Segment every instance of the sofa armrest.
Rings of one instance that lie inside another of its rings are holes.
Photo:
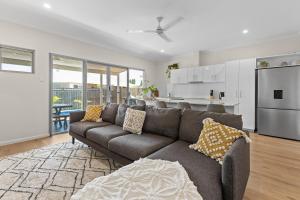
[[[71,112],[70,115],[70,123],[72,123],[80,121],[84,118],[85,114],[85,111],[74,111],[76,112]]]
[[[246,187],[250,171],[250,145],[246,142],[244,138],[240,138],[235,142],[233,144],[229,151],[225,155],[223,162],[222,171],[222,181],[223,195],[225,200],[242,200]]]

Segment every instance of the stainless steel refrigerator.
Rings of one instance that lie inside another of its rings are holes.
[[[257,120],[257,133],[267,135],[297,140],[300,140],[300,66],[292,66],[290,67],[282,67],[262,69],[257,69]]]

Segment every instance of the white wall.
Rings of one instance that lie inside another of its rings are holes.
[[[216,51],[204,52],[193,52],[189,54],[174,57],[170,61],[161,63],[158,64],[157,86],[160,91],[160,96],[167,96],[168,92],[169,82],[166,78],[165,73],[166,69],[169,64],[178,63],[180,67],[189,67],[197,64],[202,66],[204,65],[219,64],[224,63],[228,61],[241,59],[263,57],[281,54],[286,54],[294,52],[300,52],[300,35],[296,35],[292,37],[262,42],[255,44],[246,46]]]
[[[143,59],[105,49],[78,41],[56,35],[43,32],[37,30],[6,22],[0,21],[0,44],[26,48],[35,50],[35,74],[28,74],[4,72],[0,72],[0,145],[46,136],[49,134],[49,121],[48,123],[49,113],[49,52],[54,53],[108,63],[137,68],[145,69],[147,80],[154,82],[155,74],[154,74],[156,65]]]
[[[200,52],[200,65],[204,65],[213,64],[223,63],[227,61],[242,59],[262,57],[270,56],[275,55],[286,54],[300,51],[300,34],[299,34],[292,37],[273,40],[263,42],[256,44],[235,48],[211,52]]]

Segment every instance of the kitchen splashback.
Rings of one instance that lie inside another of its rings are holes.
[[[195,98],[208,98],[210,93],[210,90],[214,90],[214,98],[218,98],[219,96],[219,92],[224,92],[225,90],[225,84],[223,83],[195,83],[191,84],[183,84],[173,85],[173,89],[171,86],[170,90],[172,90],[168,93],[172,94],[170,95],[176,97]],[[226,98],[226,93],[225,96]]]

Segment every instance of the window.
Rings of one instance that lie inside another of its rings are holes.
[[[131,98],[135,98],[138,97],[143,96],[142,90],[144,86],[144,72],[143,70],[129,69],[129,86],[130,96]]]
[[[33,69],[34,51],[32,50],[23,49],[14,47],[2,46],[0,44],[0,71],[9,71],[18,72],[33,73]]]

